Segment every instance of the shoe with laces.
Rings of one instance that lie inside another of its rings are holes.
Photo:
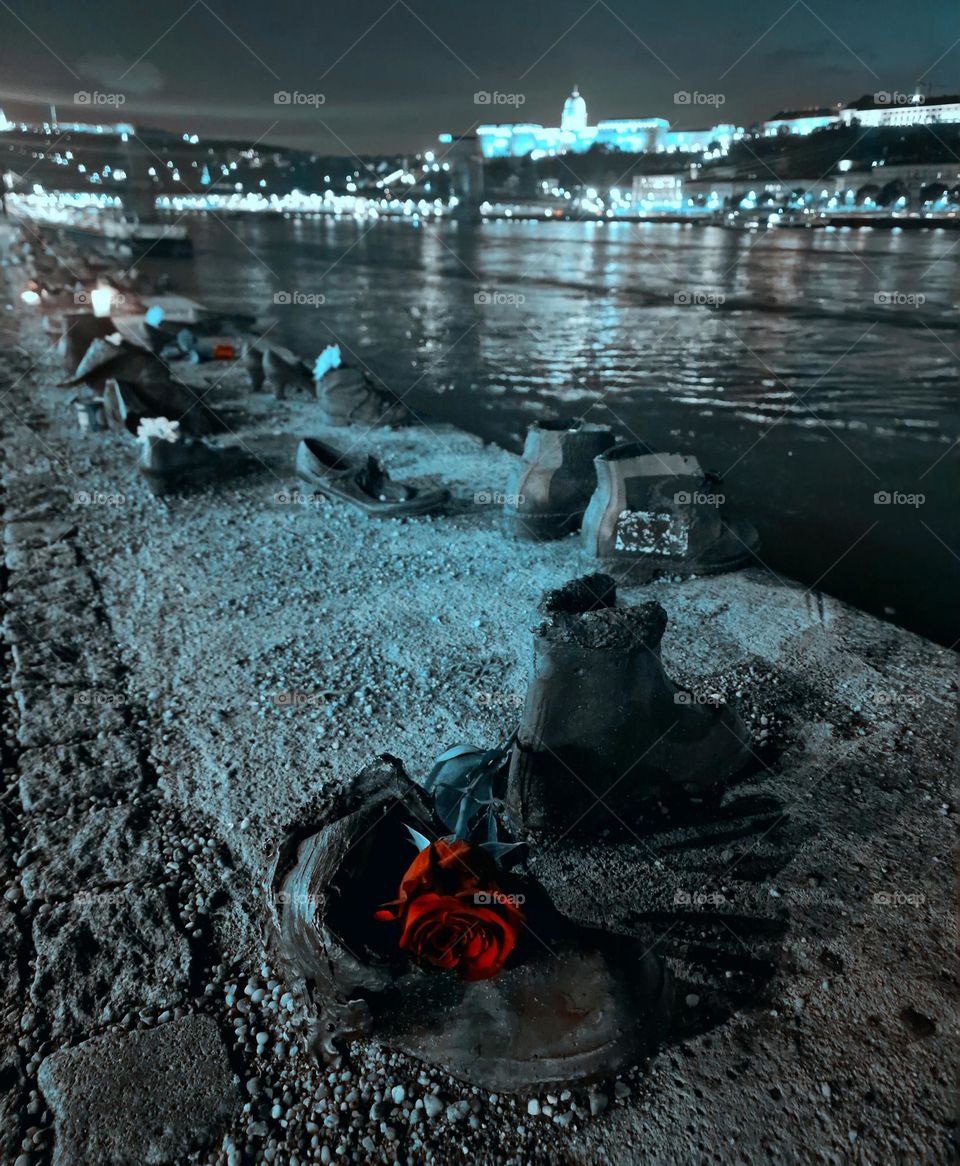
[[[296,456],[295,467],[298,477],[317,491],[334,500],[349,502],[373,517],[398,517],[426,514],[437,510],[448,500],[449,492],[445,489],[423,489],[404,483],[393,481],[377,459],[371,455],[352,458],[317,438],[305,438],[300,442]]]

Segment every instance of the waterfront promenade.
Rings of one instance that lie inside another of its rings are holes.
[[[656,1162],[947,1161],[953,877],[949,855],[957,820],[950,761],[956,673],[953,653],[763,570],[623,590],[624,602],[655,598],[666,608],[665,668],[695,692],[737,699],[757,747],[755,771],[731,796],[763,798],[773,816],[602,846],[564,847],[538,860],[536,872],[564,909],[587,923],[653,932],[680,983],[674,1032],[647,1067],[559,1098],[491,1097],[366,1041],[349,1046],[334,1066],[308,1055],[309,1009],[269,943],[263,872],[285,826],[306,802],[328,796],[377,753],[391,752],[418,778],[442,750],[463,739],[494,745],[511,731],[525,687],[539,594],[592,567],[574,541],[540,545],[509,541],[488,498],[505,488],[513,456],[450,427],[327,433],[340,444],[376,448],[394,475],[452,487],[451,513],[402,523],[364,521],[345,509],[300,498],[291,464],[297,438],[318,431],[311,401],[251,397],[238,370],[211,391],[231,423],[226,443],[243,443],[260,463],[251,477],[164,505],[149,494],[136,473],[134,442],[113,434],[80,435],[47,337],[17,309],[4,312],[2,335],[3,628],[12,675],[0,841],[4,866],[5,972],[0,998],[5,1040],[0,1159],[25,1165],[106,1162],[472,1161],[487,1163],[624,1161],[628,1152]],[[211,385],[223,371],[206,365],[199,373]]]

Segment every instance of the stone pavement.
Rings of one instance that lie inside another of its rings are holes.
[[[167,1162],[211,1141],[238,1107],[237,1085],[217,1024],[191,1007],[197,943],[184,914],[182,829],[144,761],[137,723],[143,713],[126,697],[124,671],[94,574],[77,544],[77,525],[61,517],[71,506],[57,457],[41,457],[27,466],[4,465],[4,636],[9,654],[15,733],[6,743],[9,759],[16,758],[20,781],[7,789],[5,827],[10,863],[19,873],[4,896],[5,934],[21,941],[5,947],[5,1022],[21,1034],[15,1056],[3,1076],[17,1086],[4,1096],[3,1147],[4,1160],[41,1161],[51,1151],[50,1128],[41,1121],[45,1102],[57,1128],[54,1163]],[[21,415],[24,426],[43,424],[38,417]],[[21,812],[10,811],[17,793]]]

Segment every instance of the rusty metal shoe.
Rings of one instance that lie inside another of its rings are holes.
[[[102,339],[116,330],[110,318],[95,317],[90,311],[84,312],[67,312],[63,314],[62,334],[60,344],[60,352],[63,358],[65,372],[72,377],[75,373],[93,340]]]
[[[197,436],[208,435],[222,430],[223,426],[216,414],[205,405],[199,391],[178,382],[157,383],[149,381],[141,384],[111,378],[106,382],[103,394],[103,407],[108,427],[116,431],[125,431],[136,437],[142,421],[148,418],[164,417],[180,423],[180,430],[183,435]]]
[[[406,483],[394,481],[376,458],[371,455],[351,457],[317,438],[303,438],[298,446],[295,459],[295,470],[300,479],[331,500],[349,502],[371,517],[396,518],[422,515],[435,512],[449,500],[449,492],[445,489],[422,489]]]
[[[413,419],[410,410],[393,394],[374,386],[370,377],[362,370],[352,366],[341,365],[327,370],[314,382],[316,397],[321,407],[320,420],[325,424],[334,426],[356,424],[371,426],[395,426],[407,424]]]
[[[242,348],[242,362],[250,381],[253,392],[258,393],[262,391],[265,379],[264,362],[264,354],[253,344],[245,343]]]
[[[262,359],[262,368],[268,387],[278,401],[286,398],[289,389],[298,390],[312,395],[313,390],[312,378],[309,367],[287,350],[279,350],[274,347],[265,347]]]
[[[582,522],[583,547],[614,573],[640,583],[658,574],[715,574],[748,564],[758,543],[757,531],[749,522],[724,520],[719,509],[725,499],[719,491],[720,479],[703,471],[694,456],[653,452],[641,443],[620,443],[595,458],[596,487]]]
[[[147,349],[125,341],[115,344],[104,338],[97,338],[90,343],[72,378],[60,383],[60,387],[74,387],[84,383],[100,394],[109,379],[122,380],[140,383],[151,381],[165,382],[170,380],[170,373],[163,361]]]
[[[701,701],[666,677],[660,657],[660,642],[668,620],[664,609],[655,601],[628,608],[617,608],[615,582],[610,576],[598,574],[577,579],[544,596],[539,609],[543,619],[534,634],[534,661],[524,709],[510,764],[507,799],[519,833],[602,835],[640,821],[655,803],[697,794],[728,779],[745,765],[750,753],[748,732],[732,706]]]
[[[244,450],[234,447],[214,447],[200,440],[188,439],[169,440],[163,437],[151,436],[141,439],[142,446],[139,461],[139,472],[154,495],[160,497],[187,492],[222,483],[254,468],[255,462]]]
[[[596,485],[595,458],[615,443],[614,435],[609,428],[587,424],[577,419],[568,418],[554,421],[539,421],[529,427],[521,460],[507,487],[504,511],[508,527],[517,538],[533,540],[547,540],[560,538],[578,529]]]
[[[272,935],[291,974],[302,982],[315,1013],[317,1050],[333,1056],[341,1039],[364,1037],[432,1064],[465,1081],[492,1091],[519,1092],[613,1075],[649,1052],[667,1028],[673,979],[650,949],[650,942],[582,927],[559,914],[537,882],[521,875],[510,885],[522,901],[528,929],[504,968],[492,979],[466,983],[451,973],[423,970],[402,957],[395,932],[372,918],[375,907],[394,898],[401,879],[414,855],[406,827],[411,826],[432,839],[445,832],[421,789],[410,781],[397,759],[385,755],[363,770],[326,815],[307,812],[287,835],[270,864],[266,877]]]

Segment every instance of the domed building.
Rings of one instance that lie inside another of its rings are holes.
[[[624,119],[600,121],[594,126],[589,125],[586,102],[576,85],[563,104],[559,127],[545,127],[536,123],[481,124],[476,130],[484,157],[515,157],[530,156],[534,159],[569,152],[584,152],[597,143],[609,149],[633,153],[669,149],[669,122],[662,118]],[[486,94],[488,102],[496,105],[497,94]]]
[[[561,118],[561,130],[576,133],[581,133],[587,129],[587,115],[586,102],[579,92],[578,86],[574,86],[572,93],[565,101]]]

